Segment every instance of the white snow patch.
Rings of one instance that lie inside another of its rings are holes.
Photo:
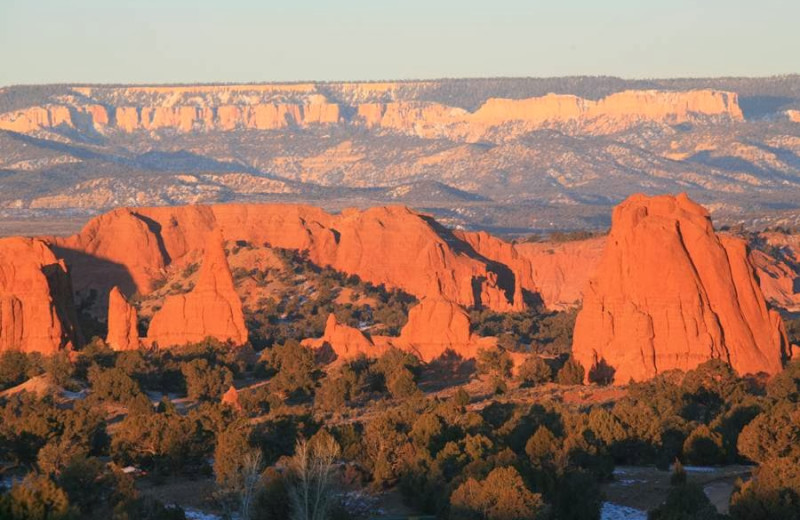
[[[647,520],[647,513],[643,511],[634,508],[623,506],[609,502],[604,502],[601,511],[601,520]]]
[[[719,471],[720,468],[714,467],[692,466],[684,466],[684,470],[687,472],[700,473],[713,473]]]
[[[188,509],[184,509],[185,515],[188,520],[222,520],[221,516],[192,509],[186,508]]]

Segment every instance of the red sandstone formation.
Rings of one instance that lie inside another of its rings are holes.
[[[79,293],[93,288],[100,295],[109,294],[112,287],[117,286],[128,295],[135,293],[147,294],[151,291],[153,282],[160,277],[169,259],[162,247],[157,225],[132,209],[121,208],[102,215],[90,221],[80,233],[66,238],[51,238],[52,246],[70,266],[74,266],[73,283]]]
[[[623,384],[631,380],[644,380],[671,369],[689,370],[707,360],[716,358],[728,361],[739,374],[764,372],[771,374],[778,372],[789,353],[785,335],[779,316],[768,309],[758,285],[743,240],[715,235],[708,212],[684,195],[651,197],[635,194],[615,209],[605,251],[595,276],[589,282],[575,328],[573,355],[588,369],[601,364],[612,368],[615,383]]]
[[[14,238],[0,239],[0,351],[13,350],[51,354],[74,347],[81,340],[72,299],[72,290],[66,267],[40,239]]]
[[[600,260],[606,241],[606,236],[582,240],[558,243],[554,242],[523,243],[515,245],[517,252],[532,265],[533,273],[533,282],[546,307],[552,310],[564,310],[578,306],[583,298],[583,291],[589,279],[593,275]]]
[[[239,394],[235,387],[232,384],[227,391],[223,395],[221,399],[222,404],[230,406],[236,410],[241,412],[242,408],[241,403],[240,404]]]
[[[477,357],[478,350],[496,346],[496,337],[477,337],[470,332],[470,322],[468,314],[459,306],[449,301],[433,298],[426,298],[410,310],[407,324],[403,328],[399,338],[391,340],[393,345],[416,354],[420,359],[427,362],[436,359],[450,349],[466,359]]]
[[[120,351],[125,350],[135,350],[139,348],[138,323],[138,318],[136,309],[130,305],[118,288],[116,286],[110,291],[109,298],[107,344],[114,350]]]
[[[329,349],[334,355],[336,360],[350,360],[362,355],[373,358],[379,357],[386,352],[387,348],[385,344],[376,344],[358,329],[339,323],[334,314],[330,314],[327,320],[324,333],[321,338],[304,340],[302,344],[318,351]]]
[[[203,250],[205,238],[210,230],[218,228],[226,240],[305,251],[312,262],[358,276],[368,282],[401,289],[419,298],[429,296],[445,299],[466,307],[482,305],[497,311],[521,309],[513,274],[508,268],[489,262],[432,219],[403,207],[379,207],[363,211],[345,210],[339,215],[331,215],[318,208],[299,205],[255,205],[234,204],[228,205],[119,209],[93,220],[77,235],[64,239],[54,239],[54,243],[76,272],[76,288],[80,294],[93,289],[104,295],[114,283],[130,294],[135,290],[147,295],[167,264],[180,264],[193,260],[191,253]],[[102,271],[103,277],[93,276]]]
[[[241,345],[247,342],[248,334],[245,326],[241,302],[235,291],[234,284],[226,258],[221,237],[218,232],[212,232],[207,238],[201,267],[195,287],[188,293],[166,297],[161,309],[154,314],[148,330],[148,340],[159,347],[178,346],[202,341],[209,337],[225,342],[229,341],[236,345]]]

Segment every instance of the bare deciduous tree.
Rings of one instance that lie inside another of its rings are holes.
[[[329,437],[315,443],[310,443],[304,440],[299,441],[289,466],[294,481],[290,489],[290,497],[293,507],[292,520],[325,520],[332,506],[334,495],[334,464],[341,450],[333,438]]]
[[[260,451],[255,450],[247,453],[243,459],[242,468],[242,488],[240,494],[240,515],[242,520],[249,520],[253,502],[257,492],[260,481],[262,465],[262,456]]]

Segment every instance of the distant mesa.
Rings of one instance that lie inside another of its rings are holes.
[[[690,370],[709,359],[720,359],[730,364],[740,374],[777,373],[790,354],[783,325],[777,312],[768,309],[758,284],[745,242],[739,239],[718,235],[714,232],[708,212],[684,195],[651,197],[634,195],[614,209],[611,229],[602,258],[595,274],[588,283],[574,333],[573,355],[589,372],[592,367],[606,366],[613,370],[615,384],[646,380],[671,369]]]
[[[168,129],[183,133],[196,132],[248,130],[270,130],[344,124],[383,129],[426,138],[443,138],[466,141],[478,141],[500,127],[515,135],[543,128],[566,128],[575,133],[604,134],[616,132],[644,122],[679,124],[711,117],[734,121],[743,120],[736,93],[707,89],[680,91],[652,90],[631,90],[615,93],[596,101],[572,95],[552,94],[524,99],[488,98],[475,112],[434,102],[393,98],[391,93],[406,86],[399,84],[386,84],[376,101],[374,84],[343,84],[326,86],[338,90],[337,99],[331,99],[314,84],[303,85],[263,85],[132,87],[71,87],[72,96],[62,96],[57,100],[0,114],[0,129],[24,133],[45,129],[67,128],[102,133],[111,131],[132,132]]]

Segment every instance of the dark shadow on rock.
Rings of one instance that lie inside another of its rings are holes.
[[[438,222],[433,217],[422,215],[420,216],[448,245],[456,254],[462,254],[470,258],[485,264],[488,271],[495,273],[497,277],[497,285],[505,294],[508,302],[513,303],[515,290],[516,277],[512,269],[508,266],[497,261],[491,260],[480,254],[469,244],[455,236],[453,232]],[[486,279],[482,278],[473,278],[472,282],[473,286],[473,292],[477,306],[480,306],[480,285]]]
[[[55,255],[64,260],[67,265],[71,282],[72,291],[75,296],[75,302],[79,307],[84,300],[92,299],[91,309],[84,310],[105,317],[108,305],[108,294],[113,286],[117,286],[128,299],[138,291],[128,268],[124,265],[94,256],[83,251],[55,245],[50,245]]]
[[[63,326],[62,341],[62,346],[70,343],[77,348],[83,345],[84,340],[79,323],[74,300],[72,283],[69,274],[60,263],[43,266],[43,272],[46,278],[56,311],[58,317]]]
[[[165,266],[171,264],[171,257],[168,252],[161,233],[162,225],[151,218],[136,212],[130,212],[134,217],[139,219],[147,225],[149,231],[154,235]]]

